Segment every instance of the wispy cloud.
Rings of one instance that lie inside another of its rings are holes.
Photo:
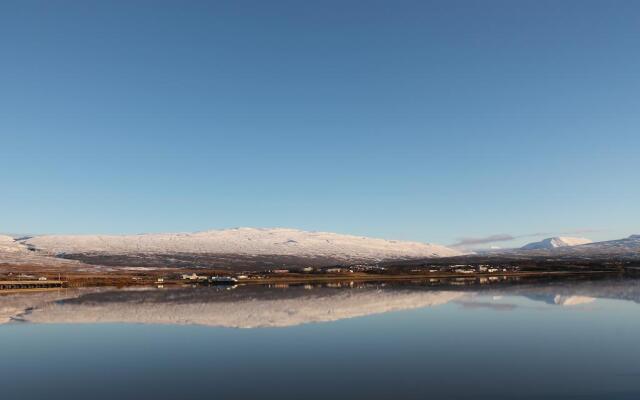
[[[451,245],[451,247],[456,247],[475,246],[475,245],[492,243],[510,241],[516,239],[516,237],[512,235],[508,234],[496,234],[482,237],[467,237],[459,238],[457,242]]]

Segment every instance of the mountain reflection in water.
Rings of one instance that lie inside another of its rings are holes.
[[[310,323],[327,322],[397,311],[437,306],[456,301],[467,308],[492,308],[498,310],[511,310],[513,306],[502,301],[504,296],[519,297],[550,305],[571,306],[589,305],[599,298],[627,300],[636,302],[640,301],[640,279],[619,279],[580,280],[567,282],[562,280],[539,283],[529,283],[496,287],[470,286],[461,290],[457,287],[432,288],[417,284],[364,284],[356,287],[296,286],[277,288],[254,286],[238,287],[234,289],[209,287],[120,289],[100,288],[68,289],[54,292],[19,294],[0,296],[0,323],[23,322],[44,324],[51,323],[123,323],[201,325],[239,328],[284,327]]]

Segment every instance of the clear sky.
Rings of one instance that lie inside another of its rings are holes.
[[[640,2],[607,0],[368,1],[63,1],[3,0],[0,7],[0,231],[39,233],[124,233],[201,230],[242,226],[278,226],[450,244],[462,239],[497,235],[518,236],[514,241],[494,244],[513,245],[543,236],[574,232],[595,239],[616,238],[640,232]]]

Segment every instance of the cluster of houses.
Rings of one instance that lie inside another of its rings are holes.
[[[311,273],[315,272],[322,273],[350,273],[354,272],[354,268],[338,267],[328,267],[320,268],[316,269],[312,267],[306,267],[292,270],[288,269],[273,269],[268,272],[275,274],[298,273]]]
[[[195,273],[190,274],[182,274],[182,280],[192,281],[202,283],[233,283],[237,282],[240,277],[236,278],[237,277],[223,276],[212,276],[198,275]]]
[[[386,271],[386,268],[375,265],[356,264],[358,265],[346,266],[336,266],[322,267],[318,268],[308,267],[293,269],[273,269],[268,272],[273,274],[296,273],[343,273],[366,272],[381,272]]]
[[[196,273],[184,274],[180,275],[182,280],[196,283],[229,283],[247,279],[261,279],[266,278],[271,274],[278,275],[292,273],[312,273],[345,274],[359,272],[380,273],[386,271],[386,268],[375,265],[358,264],[348,267],[335,266],[318,268],[308,267],[290,269],[280,268],[272,269],[261,274],[247,272],[239,273],[234,277],[228,276],[215,276],[199,275]],[[519,270],[519,267],[509,266],[498,266],[481,264],[477,265],[465,264],[458,264],[454,265],[432,265],[417,269],[411,269],[410,272],[423,273],[427,271],[431,273],[437,273],[476,274],[480,273],[493,274],[504,272],[510,272]],[[163,283],[160,278],[157,283]]]
[[[455,272],[464,274],[477,273],[493,273],[500,272],[500,268],[490,266],[482,265],[475,266],[467,265],[455,265],[450,268]],[[504,269],[504,273],[508,270]]]
[[[383,272],[387,270],[387,268],[376,265],[361,264],[353,265],[350,269],[356,272]]]
[[[510,272],[519,270],[519,267],[507,266],[500,266],[484,265],[456,264],[458,265],[438,266],[429,266],[428,271],[432,273],[442,272],[462,274],[489,273]],[[423,269],[414,269],[410,272],[423,272]]]
[[[44,276],[40,276],[38,277],[34,275],[30,275],[22,273],[17,275],[15,275],[11,272],[7,274],[10,279],[25,280],[29,280],[46,281],[49,279],[48,278]]]

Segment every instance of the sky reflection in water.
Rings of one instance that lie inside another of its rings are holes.
[[[632,279],[608,279],[595,281],[533,283],[495,287],[426,287],[418,285],[370,285],[358,288],[274,288],[122,290],[100,289],[0,296],[0,384],[7,399],[132,398],[352,398],[458,398],[555,398],[640,399],[640,281]]]

